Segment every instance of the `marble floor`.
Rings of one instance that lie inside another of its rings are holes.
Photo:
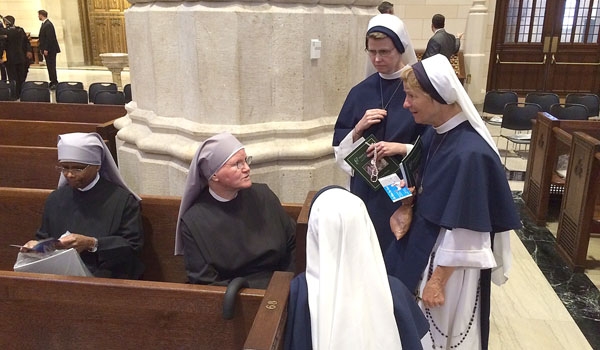
[[[557,215],[551,216],[546,227],[536,227],[526,215],[522,213],[523,229],[511,233],[513,256],[512,272],[509,281],[503,286],[492,286],[492,309],[490,339],[490,349],[497,350],[506,349],[515,350],[522,349],[571,350],[600,349],[600,267],[576,274],[571,273],[554,249]],[[58,81],[82,81],[87,88],[91,82],[112,81],[111,74],[105,67],[86,67],[81,69],[58,69]],[[525,170],[526,160],[512,155],[506,161],[507,168],[517,175]],[[30,68],[28,80],[47,80],[47,72],[44,66]],[[590,259],[600,260],[600,237],[593,237],[588,253]],[[517,204],[521,208],[520,194],[523,188],[523,179],[516,177],[517,181],[509,181]],[[129,73],[126,69],[122,74],[123,85],[129,83]],[[492,134],[497,135],[498,130],[490,127]],[[501,151],[507,146],[499,143]]]

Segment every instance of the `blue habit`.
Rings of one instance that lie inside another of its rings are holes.
[[[373,135],[380,141],[404,143],[414,143],[418,135],[424,130],[425,126],[415,123],[412,114],[402,106],[406,97],[401,79],[382,79],[376,72],[351,89],[336,121],[333,139],[333,146],[338,146],[363,116],[367,109],[381,109],[387,105],[387,116],[378,124],[374,125],[363,133],[364,138]],[[392,242],[394,236],[390,228],[389,219],[396,209],[400,206],[400,202],[393,203],[382,188],[375,191],[359,176],[353,176],[350,182],[350,191],[361,198],[366,206],[377,233],[382,252]],[[396,158],[397,162],[401,161],[401,157]]]
[[[428,128],[423,135],[423,150],[418,181],[423,189],[422,193],[417,194],[412,223],[408,232],[402,239],[392,242],[385,253],[385,260],[388,273],[398,278],[411,290],[415,290],[426,266],[441,227],[448,229],[460,228],[483,232],[501,232],[522,227],[500,158],[472,127],[469,122],[465,121],[445,134],[437,135],[433,128]]]
[[[394,314],[403,349],[422,349],[420,340],[427,332],[429,328],[429,323],[415,301],[415,297],[409,291],[398,279],[388,276],[393,302],[394,310]],[[284,350],[312,350],[312,342],[310,312],[308,302],[308,292],[305,272],[301,273],[292,280],[290,287],[290,295],[288,307],[288,315],[285,333]],[[347,306],[351,308],[352,304]]]
[[[402,239],[392,242],[386,251],[384,258],[388,274],[397,277],[412,291],[416,290],[438,236],[441,228],[449,229],[460,228],[482,232],[490,232],[492,241],[495,233],[521,228],[521,224],[506,177],[504,169],[498,156],[479,134],[473,128],[467,120],[445,134],[438,135],[432,127],[426,130],[423,136],[423,150],[418,181],[422,186],[422,193],[417,194],[412,221],[409,231]],[[490,269],[481,270],[480,284],[481,296],[481,320],[482,350],[488,347],[491,273]]]

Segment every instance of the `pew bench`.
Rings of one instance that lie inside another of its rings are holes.
[[[590,265],[587,259],[587,253],[591,236],[595,234],[600,236],[600,140],[582,132],[574,132],[573,137],[565,186],[559,219],[556,244],[557,250],[566,262],[568,266],[576,272],[582,272]]]
[[[94,348],[103,349],[281,349],[285,324],[289,284],[294,274],[287,272],[276,272],[266,290],[242,289],[235,299],[235,310],[232,319],[224,319],[222,311],[226,287],[157,282],[66,276],[0,271],[0,310],[1,348],[76,349]]]
[[[143,280],[167,282],[186,282],[186,277],[183,256],[174,256],[174,241],[177,219],[181,198],[174,196],[164,196],[142,195],[141,205],[144,234],[144,246],[140,256],[146,268],[143,276]],[[46,189],[6,188],[0,187],[0,239],[0,270],[12,270],[19,250],[8,245],[13,244],[22,244],[34,238],[36,231],[40,226],[45,200],[52,190]],[[297,221],[296,232],[297,247],[296,254],[296,273],[303,272],[305,268],[305,251],[304,247],[307,227],[306,221],[302,221],[299,216],[302,211],[308,213],[308,209],[299,204],[284,203],[283,207],[291,218]]]
[[[19,146],[0,145],[0,158],[2,161],[0,168],[0,187],[36,188],[47,189],[56,189],[60,174],[56,171],[55,167],[57,163],[57,147],[51,147]]]
[[[80,104],[66,104],[39,102],[30,102],[0,101],[0,119],[25,120],[37,120],[67,122],[79,122],[97,124],[101,124],[125,116],[127,112],[124,106],[108,105]]]
[[[0,145],[27,146],[50,147],[56,147],[58,135],[66,133],[81,132],[88,133],[97,131],[97,124],[89,123],[71,122],[40,121],[0,119]]]
[[[539,113],[533,124],[532,135],[523,192],[523,198],[527,212],[538,226],[545,226],[550,197],[553,194],[563,195],[566,179],[559,176],[556,171],[559,156],[569,154],[571,147],[573,133],[578,131],[583,132],[595,138],[600,139],[600,122],[596,121],[566,120],[560,120],[547,113]]]
[[[118,130],[113,125],[113,121],[118,118],[125,116],[127,112],[124,106],[110,105],[78,104],[63,104],[40,102],[28,102],[0,101],[0,119],[19,121],[43,121],[56,122],[85,123],[97,125],[96,129],[89,132],[94,131],[98,132],[107,143],[113,157],[118,164],[117,156],[116,135]],[[53,143],[48,146],[56,146],[56,138]],[[0,144],[6,144],[1,141]]]

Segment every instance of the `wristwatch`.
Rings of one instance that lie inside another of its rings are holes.
[[[96,252],[98,248],[98,239],[94,237],[93,236],[94,242],[94,243],[93,247],[88,250],[90,252]]]

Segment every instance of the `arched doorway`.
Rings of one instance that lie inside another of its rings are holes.
[[[487,90],[504,89],[515,91],[521,95],[534,91],[551,91],[560,95],[580,91],[600,93],[600,47],[599,43],[600,15],[599,0],[510,0],[497,2],[487,88]]]

